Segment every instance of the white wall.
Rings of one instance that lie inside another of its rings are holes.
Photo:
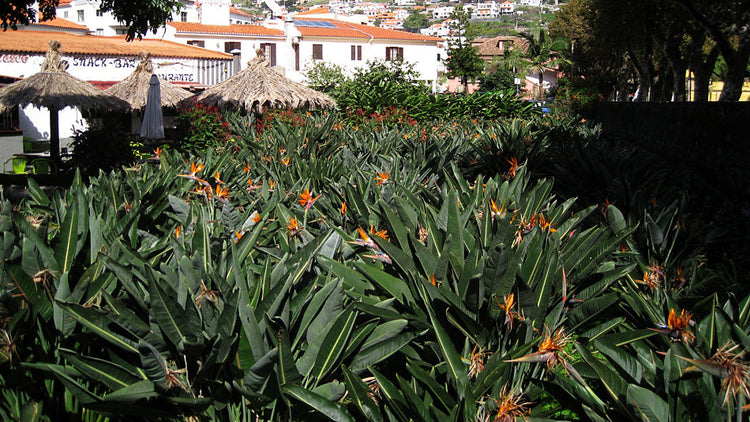
[[[323,61],[341,66],[347,71],[350,72],[359,67],[365,66],[368,61],[385,59],[386,47],[404,47],[404,61],[415,64],[414,68],[420,75],[420,79],[430,81],[436,80],[438,66],[437,55],[439,51],[435,45],[426,45],[413,43],[408,45],[406,41],[375,40],[371,43],[364,40],[329,40],[306,37],[300,43],[300,58],[301,72],[287,72],[287,77],[299,81],[303,81],[305,68],[313,63],[312,56],[313,44],[323,44]],[[351,60],[351,45],[362,45],[362,61]]]

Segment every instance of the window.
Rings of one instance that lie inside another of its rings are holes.
[[[187,18],[188,16],[187,12],[183,12],[185,11],[181,12],[180,19],[183,22],[187,22]]]
[[[437,61],[440,62],[441,58],[441,54],[439,53],[437,53]]]
[[[362,46],[360,45],[352,45],[351,48],[351,60],[354,61],[361,61],[362,59]]]
[[[237,49],[237,50],[241,50],[241,43],[239,42],[225,42],[225,52],[227,53],[231,53],[231,51]]]
[[[403,60],[403,47],[386,47],[386,55],[385,60],[388,61],[396,61]]]
[[[96,35],[102,35],[104,34],[104,30],[101,28],[97,28],[95,32],[96,32]]]
[[[127,29],[123,28],[116,28],[115,31],[116,35],[123,35],[127,34]]]
[[[69,15],[69,12],[68,11],[64,11],[63,14],[63,18],[68,19]]]
[[[98,9],[96,11],[96,16],[99,17],[103,17],[104,14],[102,10]]]
[[[276,66],[276,43],[261,43],[260,46],[264,53],[265,58],[270,62],[270,66]]]
[[[187,43],[187,45],[195,46],[198,47],[205,48],[205,42],[202,40],[188,40]]]
[[[78,22],[84,22],[84,16],[85,18],[84,11],[85,10],[78,10],[77,12],[77,16]]]
[[[313,60],[323,60],[323,45],[321,44],[313,44]]]

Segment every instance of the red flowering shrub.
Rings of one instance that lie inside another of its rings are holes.
[[[182,109],[180,114],[175,121],[176,131],[175,147],[179,150],[197,152],[201,152],[207,149],[221,147],[225,145],[230,139],[230,131],[229,124],[215,106],[210,106],[200,103],[193,103]]]

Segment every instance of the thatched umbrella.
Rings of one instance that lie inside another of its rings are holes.
[[[141,61],[136,68],[128,77],[106,89],[105,92],[128,102],[133,110],[141,110],[146,106],[151,77],[154,74],[152,61],[148,52],[141,52],[139,55]],[[194,95],[192,93],[160,78],[161,103],[162,107],[174,107],[181,101]]]
[[[54,40],[49,40],[49,50],[39,72],[13,84],[0,88],[0,111],[19,105],[23,107],[30,105],[47,108],[50,113],[50,154],[53,161],[58,166],[60,162],[59,147],[59,128],[58,111],[66,107],[77,107],[85,111],[128,109],[127,103],[115,97],[106,94],[101,90],[89,83],[72,76],[65,71],[66,65],[61,62],[59,49],[60,43]]]
[[[335,107],[335,102],[331,97],[289,79],[285,77],[270,67],[269,63],[264,57],[262,49],[258,49],[256,58],[250,61],[247,68],[241,71],[224,81],[193,97],[195,101],[216,106],[221,109],[242,109],[260,114],[264,108],[292,108],[329,109]]]

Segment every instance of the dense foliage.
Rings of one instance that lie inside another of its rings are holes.
[[[4,201],[0,213],[3,292],[0,296],[0,416],[9,421],[33,415],[42,420],[122,418],[212,420],[522,420],[723,420],[740,415],[749,380],[743,351],[750,347],[750,299],[718,291],[693,233],[700,226],[677,200],[682,192],[667,190],[669,175],[650,170],[632,151],[614,150],[598,128],[571,116],[547,115],[524,119],[419,121],[388,125],[373,120],[354,123],[332,114],[310,115],[280,112],[263,123],[237,115],[228,117],[236,148],[208,148],[201,156],[161,150],[145,162],[84,182],[78,177],[69,190],[49,193],[30,182],[30,199],[16,206]]]

